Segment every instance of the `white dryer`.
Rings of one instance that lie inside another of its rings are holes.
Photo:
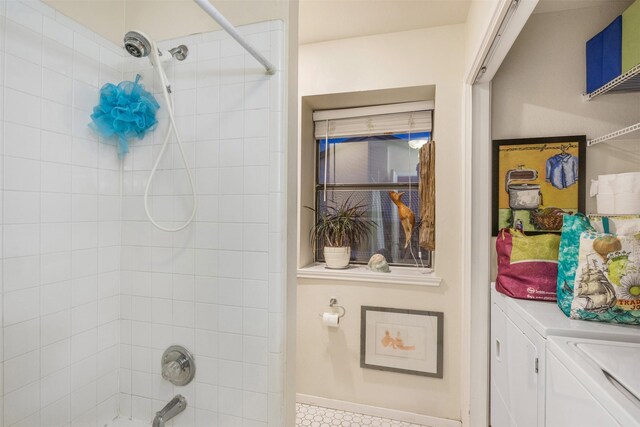
[[[592,427],[640,427],[640,344],[635,343],[564,337],[547,337],[546,395],[545,402],[546,410],[545,422],[546,427],[565,427],[569,426]]]
[[[626,343],[635,343],[635,349],[640,345],[640,328],[636,326],[611,324],[568,319],[561,311],[555,302],[549,302],[513,299],[497,292],[492,285],[491,303],[491,427],[548,427],[545,407],[551,392],[546,385],[548,378],[547,371],[548,367],[549,341],[555,337],[570,337],[578,339]],[[563,427],[583,427],[580,423],[554,424]],[[573,415],[575,411],[568,409],[568,414]],[[636,358],[640,367],[640,353]],[[597,427],[610,427],[606,423]]]

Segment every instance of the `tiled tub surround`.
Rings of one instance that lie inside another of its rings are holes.
[[[142,193],[167,120],[161,114],[159,129],[144,140],[135,142],[122,167],[112,146],[101,144],[86,126],[101,84],[123,80],[140,71],[145,85],[153,89],[154,76],[146,60],[125,59],[121,49],[39,2],[14,0],[0,3],[0,52],[2,91],[2,228],[2,315],[0,403],[4,402],[0,425],[38,426],[43,425],[101,426],[119,415],[147,421],[177,392],[187,397],[189,408],[174,420],[173,426],[281,426],[283,283],[283,197],[282,74],[266,78],[256,63],[220,31],[182,39],[192,50],[188,61],[169,66],[180,129],[197,182],[199,205],[196,221],[181,233],[164,233],[153,228],[144,215]],[[176,147],[172,144],[152,187],[152,211],[160,221],[180,221],[191,206],[190,192]],[[196,355],[196,380],[187,387],[175,388],[159,377],[160,355],[169,344],[183,344]],[[239,28],[256,46],[277,64],[282,63],[283,24],[273,21]]]
[[[175,419],[174,426],[282,426],[281,411],[282,332],[283,328],[282,302],[283,202],[282,73],[266,77],[264,69],[224,32],[219,31],[161,43],[164,49],[185,43],[191,52],[184,62],[173,62],[167,69],[175,101],[176,122],[196,181],[199,208],[194,222],[181,232],[168,233],[157,230],[147,219],[143,207],[144,186],[165,133],[167,119],[161,116],[159,129],[134,145],[125,160],[122,229],[122,308],[120,394],[121,414],[148,421],[174,394],[181,393],[188,400],[188,409]],[[192,197],[183,162],[176,145],[172,145],[156,174],[151,189],[150,206],[154,218],[171,227],[179,226],[190,214]],[[196,355],[196,375],[194,381],[186,387],[173,387],[159,376],[161,353],[171,344],[182,344]],[[239,28],[248,40],[276,64],[281,64],[283,34],[281,22],[268,22]],[[140,72],[143,84],[158,93],[157,80],[147,60],[130,58],[125,65],[125,80]]]
[[[120,223],[119,163],[112,149],[99,143],[86,126],[101,83],[121,80],[122,55],[118,47],[36,1],[22,2],[13,0],[0,3],[2,83],[2,184],[2,350],[0,354],[4,408],[1,420],[4,426],[72,425],[85,426],[104,423],[117,415],[118,401],[119,338]]]

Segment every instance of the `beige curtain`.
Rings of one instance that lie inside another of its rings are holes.
[[[435,251],[435,141],[430,141],[422,146],[419,153],[420,169],[419,186],[420,210],[419,247],[431,251]]]

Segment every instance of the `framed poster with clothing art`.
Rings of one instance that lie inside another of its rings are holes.
[[[380,307],[361,306],[361,337],[360,366],[364,368],[440,378],[443,378],[443,313],[426,311]]]
[[[586,135],[571,136],[498,140],[493,140],[493,184],[492,188],[493,208],[493,236],[497,235],[501,228],[515,228],[530,234],[560,232],[562,225],[562,214],[584,212],[585,196]]]

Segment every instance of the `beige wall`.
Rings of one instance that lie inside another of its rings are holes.
[[[126,0],[125,24],[127,29],[139,29],[145,32],[154,39],[162,40],[195,33],[215,30],[221,28],[192,0]],[[290,1],[282,0],[210,0],[213,5],[235,26],[275,19],[289,21]]]
[[[42,0],[69,17],[86,26],[115,43],[120,44],[125,32],[132,29],[139,29],[158,41],[192,34],[216,30],[221,28],[191,0]],[[290,14],[290,4],[298,1],[280,0],[216,0],[211,3],[235,26],[275,19],[281,19],[288,23]]]
[[[614,94],[604,95],[586,103],[579,96],[585,91],[585,42],[607,25],[626,8],[624,4],[614,3],[609,6],[595,7],[552,13],[534,14],[527,23],[493,80],[492,97],[492,139],[586,134],[588,140],[638,122],[640,118],[640,93]],[[637,132],[610,142],[602,143],[587,149],[587,184],[599,174],[640,171],[640,138]],[[596,212],[595,198],[588,197],[589,186],[587,186],[586,212]],[[492,276],[495,277],[495,258]]]
[[[65,15],[86,26],[102,36],[115,43],[120,44],[125,32],[125,6],[126,0],[42,0]]]
[[[302,45],[299,52],[299,95],[304,96],[398,88],[435,84],[435,139],[437,143],[436,184],[437,245],[435,273],[444,279],[440,288],[397,285],[373,285],[354,282],[300,279],[298,288],[297,383],[299,393],[452,419],[460,419],[460,375],[461,318],[460,305],[462,240],[460,223],[462,219],[462,92],[465,26],[461,25],[444,27]],[[444,379],[437,379],[359,368],[360,310],[361,305],[444,311]],[[330,296],[336,296],[348,311],[339,329],[329,330],[320,323],[318,313],[324,311]],[[302,128],[301,154],[314,142],[305,131],[306,124]],[[309,184],[313,169],[303,167],[301,182]],[[301,117],[309,121],[310,111],[302,111]],[[308,231],[305,227],[300,232],[302,242]]]

